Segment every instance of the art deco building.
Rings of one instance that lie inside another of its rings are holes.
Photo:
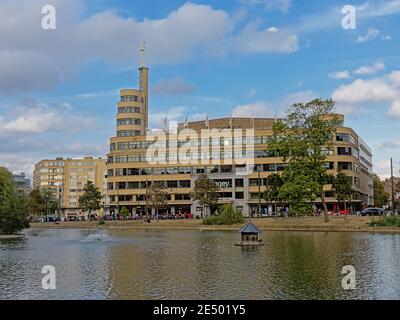
[[[106,160],[101,158],[86,157],[82,159],[67,159],[59,158],[52,160],[42,160],[35,165],[33,177],[33,187],[41,189],[49,189],[53,191],[56,197],[60,202],[62,213],[65,218],[77,217],[80,212],[78,201],[83,192],[83,188],[89,180],[104,193]],[[82,215],[86,214],[81,212]]]
[[[183,123],[178,125],[166,126],[162,132],[148,132],[148,69],[142,65],[140,69],[140,89],[122,89],[116,117],[116,135],[110,139],[110,151],[107,157],[107,191],[110,201],[110,210],[115,213],[124,205],[132,214],[144,214],[149,207],[148,194],[148,186],[154,182],[160,183],[168,193],[168,205],[159,212],[168,214],[189,213],[201,216],[203,208],[198,202],[191,199],[194,183],[199,174],[206,174],[217,183],[220,188],[219,204],[230,203],[247,215],[261,207],[264,214],[272,211],[272,204],[259,199],[265,189],[265,181],[270,174],[282,172],[286,165],[282,159],[268,152],[268,142],[272,134],[272,124],[280,119],[256,118],[225,118]],[[344,126],[344,116],[339,115],[341,124],[333,138],[332,148],[326,148],[328,171],[334,174],[341,170],[350,178],[357,193],[353,198],[350,205],[354,211],[373,204],[372,181],[372,154],[370,149],[354,130]],[[326,194],[329,210],[335,210],[337,203],[331,190],[331,185],[326,185],[324,189]],[[317,198],[316,205],[320,206]]]

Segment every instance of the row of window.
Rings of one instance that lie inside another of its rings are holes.
[[[118,109],[118,113],[141,113],[141,111],[140,107],[134,106],[131,106],[127,107],[119,107]]]
[[[123,119],[117,119],[117,126],[122,125],[141,125],[141,119],[133,118],[125,118]]]
[[[246,172],[246,170],[250,171],[251,167],[247,168],[246,169],[246,165],[238,165],[234,166],[230,165],[223,165],[219,166],[215,165],[216,166],[190,167],[171,167],[149,168],[132,168],[110,169],[106,172],[108,177],[117,176],[125,176],[148,175],[161,175],[184,174],[218,174],[241,173]],[[287,164],[284,163],[255,165],[252,171],[269,172],[283,171]]]
[[[353,145],[357,145],[357,141],[351,134],[345,133],[336,133],[336,141],[345,142],[349,142],[353,144]]]
[[[244,200],[244,192],[219,192],[219,199],[221,200],[234,199],[240,200]],[[110,199],[111,203],[122,202],[130,202],[134,201],[134,196],[130,195],[121,195],[119,196],[111,196]],[[175,201],[192,201],[190,194],[175,194]],[[260,195],[257,193],[249,193],[249,200],[258,200]],[[325,198],[335,198],[335,195],[333,191],[325,191]],[[136,195],[136,201],[146,201],[146,195]],[[359,200],[361,196],[354,194],[352,198],[354,200]],[[172,196],[173,195],[169,194],[165,196],[167,200],[170,201],[172,200]],[[261,193],[261,199],[263,196]]]
[[[160,148],[174,148],[184,146],[182,145],[193,147],[219,146],[242,145],[257,145],[268,144],[272,137],[273,136],[258,136],[254,137],[242,137],[226,138],[222,137],[201,139],[179,140],[170,140],[157,142]],[[136,149],[145,149],[152,145],[155,141],[144,141],[142,142],[135,142],[124,148],[120,148],[120,144],[114,146],[114,151],[117,146],[117,150]],[[343,133],[338,133],[336,137],[337,141],[343,141],[350,142],[356,145],[356,141],[351,135]],[[331,153],[327,147],[327,151],[324,153],[328,155],[331,154],[333,155],[333,150]],[[125,123],[128,124],[136,124],[134,123]],[[123,120],[129,120],[127,119],[120,119]]]
[[[42,165],[46,167],[49,166],[64,166],[64,162],[46,162]]]
[[[140,97],[136,95],[124,95],[126,96],[121,96],[121,102],[137,102],[141,101]]]
[[[120,130],[118,131],[117,132],[117,136],[120,137],[139,136],[141,135],[141,130]]]
[[[119,182],[113,183],[111,182],[107,183],[107,189],[110,190],[119,189],[117,190],[136,189],[145,189],[151,186],[151,182],[143,181],[130,181],[128,182]],[[161,184],[159,185],[163,188],[190,188],[191,186],[191,181],[189,180],[175,180],[173,181],[157,181],[156,183]]]
[[[64,169],[60,168],[41,168],[39,172],[42,173],[63,173],[64,171]]]
[[[160,151],[155,151],[154,154],[142,154],[118,156],[108,156],[108,163],[113,163],[115,158],[115,163],[138,162],[147,162],[180,161],[216,160],[227,159],[260,158],[267,158],[280,157],[279,153],[273,152],[266,150],[260,150],[224,151],[212,152],[208,151],[200,152],[195,152],[191,151],[174,153],[168,152],[163,153]],[[337,155],[346,156],[353,156],[358,158],[358,151],[352,148],[338,147],[337,150]],[[323,149],[325,155],[334,155],[333,151],[327,148]],[[111,151],[114,151],[115,144],[111,144]],[[124,147],[129,147],[129,145],[125,143]]]

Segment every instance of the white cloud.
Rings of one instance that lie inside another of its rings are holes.
[[[391,116],[398,118],[400,118],[400,100],[396,101],[394,101],[391,105],[388,111],[388,115]]]
[[[367,32],[364,36],[360,36],[357,38],[357,42],[360,43],[368,42],[368,41],[376,38],[380,35],[380,31],[376,29],[372,28],[369,28]]]
[[[271,32],[277,32],[280,30],[278,28],[273,26],[273,27],[268,28],[268,31]]]
[[[178,95],[187,93],[191,93],[195,91],[195,86],[186,82],[181,78],[179,77],[174,77],[176,78],[168,79],[163,79],[159,81],[154,85],[153,89],[153,93],[161,95]]]
[[[332,97],[340,108],[352,110],[367,110],[371,105],[376,106],[384,106],[388,107],[387,114],[394,117],[400,117],[400,71],[394,71],[389,74],[371,79],[368,80],[358,79],[347,85],[342,85],[333,92]]]
[[[268,29],[260,29],[259,26],[260,25],[259,20],[248,24],[237,36],[234,41],[234,45],[235,49],[242,53],[265,53],[270,52],[289,53],[297,51],[299,47],[298,42],[298,36],[287,30],[280,30],[276,29],[276,31],[272,32]]]
[[[374,165],[374,173],[376,173],[381,179],[385,179],[390,177],[390,160],[383,160],[376,162]]]
[[[384,78],[377,78],[375,79],[367,80],[357,79],[352,83],[348,85],[341,85],[332,95],[334,100],[342,102],[351,104],[355,103],[372,102],[390,101],[396,97],[397,93],[387,82]]]
[[[274,109],[270,105],[263,101],[258,101],[260,102],[251,103],[249,104],[239,105],[234,108],[232,112],[232,116],[235,117],[274,117],[275,113]]]
[[[400,13],[400,0],[376,0],[374,1],[368,1],[361,5],[357,7],[357,12],[362,16],[367,18],[371,18],[392,15]]]
[[[341,71],[333,72],[329,74],[329,77],[336,80],[341,79],[346,79],[350,77],[350,72],[346,70],[345,71]]]
[[[385,68],[385,64],[381,62],[377,62],[369,66],[363,66],[354,71],[355,74],[360,75],[366,75],[375,73],[384,69]]]
[[[298,34],[318,31],[326,29],[341,28],[341,23],[343,16],[341,13],[342,6],[337,4],[325,10],[306,15],[300,18],[300,23],[293,28]],[[361,22],[366,23],[370,20],[379,17],[395,15],[400,13],[400,0],[374,0],[372,1],[368,0],[363,3],[355,6],[356,8],[358,25]],[[361,35],[361,40],[364,38]]]
[[[121,65],[139,63],[139,48],[143,40],[147,42],[146,61],[150,64],[177,63],[200,56],[219,57],[237,53],[241,54],[278,52],[289,53],[297,50],[297,36],[287,31],[270,32],[266,29],[259,29],[256,25],[250,24],[244,29],[240,29],[237,14],[229,14],[222,10],[215,9],[209,5],[186,3],[162,18],[140,20],[130,17],[126,18],[113,11],[101,11],[82,18],[84,11],[84,0],[54,0],[53,3],[57,9],[57,30],[45,31],[40,26],[42,18],[39,8],[46,4],[46,0],[21,0],[0,3],[0,85],[0,92],[9,94],[32,90],[47,90],[55,88],[62,80],[73,77],[77,66],[88,61],[100,60]]]
[[[21,157],[17,155],[7,154],[0,153],[0,166],[2,166],[6,168],[10,171],[15,174],[18,174],[22,172],[25,172],[28,178],[32,178],[32,174],[34,167],[34,163],[35,163],[34,159],[33,159],[29,157]]]
[[[252,103],[247,104],[239,105],[234,108],[232,112],[232,116],[237,117],[264,117],[269,118],[277,116],[283,116],[286,109],[288,107],[295,103],[301,103],[308,102],[316,98],[317,94],[311,91],[301,91],[293,93],[287,95],[280,100],[276,102],[272,102],[260,101]]]
[[[360,75],[368,75],[376,73],[384,69],[385,69],[385,64],[382,62],[377,62],[371,65],[363,66],[362,66],[352,72],[353,74]],[[340,80],[352,78],[351,77],[350,71],[346,70],[343,71],[339,71],[333,72],[328,75],[331,79]]]
[[[50,131],[57,132],[75,132],[90,129],[93,121],[91,117],[74,114],[72,107],[67,103],[61,103],[63,104],[52,106],[45,104],[33,104],[13,106],[7,118],[3,117],[0,117],[0,137],[9,137],[20,136],[28,134],[43,134]]]

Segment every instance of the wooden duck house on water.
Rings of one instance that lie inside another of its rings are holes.
[[[260,246],[264,244],[262,241],[261,236],[261,232],[250,220],[246,225],[241,228],[239,232],[240,232],[241,236],[241,241],[235,245],[239,246]]]

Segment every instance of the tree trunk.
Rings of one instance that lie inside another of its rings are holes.
[[[276,219],[277,216],[277,203],[275,200],[275,208],[274,212],[275,210],[274,215]]]
[[[329,222],[329,220],[327,206],[325,198],[325,195],[323,189],[321,191],[321,200],[324,214],[325,222],[325,223]]]

